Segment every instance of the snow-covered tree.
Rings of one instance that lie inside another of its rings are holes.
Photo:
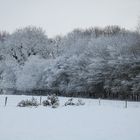
[[[18,71],[17,76],[16,86],[17,90],[26,91],[30,91],[34,89],[37,89],[38,86],[37,83],[39,80],[44,69],[47,65],[47,61],[39,56],[30,56],[23,67]]]
[[[21,64],[22,64],[27,60],[29,56],[34,55],[39,55],[43,57],[43,58],[47,58],[50,57],[49,42],[49,40],[45,34],[45,33],[41,28],[31,27],[30,26],[25,28],[16,30],[16,31],[9,36],[5,42],[6,54],[9,55],[14,58]]]
[[[140,35],[140,17],[139,15],[138,21],[137,28],[136,26],[136,30]]]
[[[16,79],[17,71],[19,70],[19,66],[16,61],[7,58],[6,60],[2,60],[0,63],[0,89],[5,93],[9,93],[7,94],[11,93],[15,93],[14,92],[16,88]]]
[[[126,93],[139,93],[139,84],[137,81],[139,80],[140,52],[140,35],[138,32],[130,31],[121,28],[117,26],[108,26],[104,28],[97,27],[86,29],[76,29],[64,36],[57,36],[54,38],[47,38],[44,32],[41,28],[32,27],[28,27],[20,29],[9,35],[0,42],[0,81],[1,89],[8,88],[13,88],[17,90],[26,91],[30,91],[30,93],[35,90],[41,90],[47,93],[55,93],[59,95],[68,96],[97,97],[109,98],[117,98],[121,99],[125,97]]]

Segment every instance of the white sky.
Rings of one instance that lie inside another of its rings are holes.
[[[10,32],[13,32],[16,28],[23,27],[30,25],[38,26],[44,28],[42,29],[46,30],[48,36],[50,37],[54,36],[58,34],[65,34],[75,28],[84,28],[94,26],[118,25],[119,25],[128,29],[134,29],[136,26],[138,18],[139,15],[140,17],[140,0],[0,0],[0,30],[6,30]]]

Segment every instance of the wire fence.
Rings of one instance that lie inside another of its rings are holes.
[[[100,98],[98,99],[86,99],[82,98],[82,99],[85,103],[85,106],[93,106],[98,107],[96,106],[103,107],[109,107],[126,108],[140,108],[140,102],[126,101],[128,100],[123,101],[115,100],[105,100]],[[47,99],[47,96],[34,96],[18,95],[0,95],[0,107],[17,107],[17,104],[22,100],[31,100],[33,96],[36,100],[37,98],[38,103],[42,102],[43,100]],[[66,103],[65,102],[70,98],[67,97],[59,97],[61,107],[62,106]],[[78,98],[74,98],[75,101]]]

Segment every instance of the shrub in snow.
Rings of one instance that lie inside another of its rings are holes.
[[[52,105],[50,100],[45,100],[42,102],[43,106],[51,106]]]
[[[57,108],[59,105],[59,101],[58,97],[54,94],[53,95],[49,95],[47,98],[47,100],[45,100],[42,102],[43,106],[51,106],[53,108]]]
[[[85,102],[82,101],[82,99],[78,99],[78,102],[76,104],[77,106],[81,105],[85,105]]]
[[[48,100],[50,100],[52,105],[58,102],[59,102],[58,97],[54,94],[49,96],[48,95]]]
[[[73,98],[72,98],[68,99],[68,100],[65,104],[65,106],[70,105],[77,105],[73,102]]]
[[[59,102],[57,102],[53,104],[52,107],[53,108],[57,108],[59,106]]]
[[[35,98],[34,97],[30,100],[26,99],[28,100],[23,100],[19,102],[17,106],[21,107],[32,106],[38,106],[39,104]]]
[[[73,102],[73,98],[70,98],[65,104],[65,106],[70,105],[74,105],[78,106],[81,105],[85,105],[85,103],[80,99],[79,98],[77,103]]]

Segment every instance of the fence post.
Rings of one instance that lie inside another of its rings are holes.
[[[99,97],[99,105],[101,105],[101,99]]]
[[[127,100],[125,100],[125,108],[127,108]]]
[[[5,107],[7,105],[7,101],[8,97],[5,97]]]
[[[40,96],[40,106],[42,102],[42,96]]]

